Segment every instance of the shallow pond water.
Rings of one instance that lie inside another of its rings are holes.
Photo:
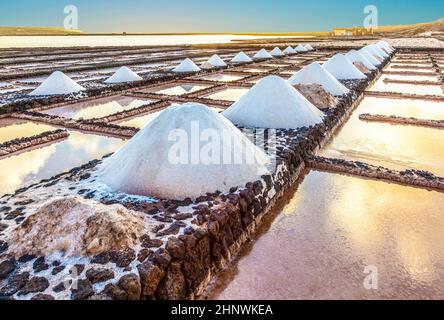
[[[206,96],[206,98],[217,100],[236,101],[249,91],[249,89],[247,88],[229,88],[222,91],[214,93],[210,95]]]
[[[40,134],[47,131],[52,131],[56,129],[54,126],[15,119],[9,118],[0,119],[0,144],[14,139],[21,138],[29,137]]]
[[[144,100],[131,97],[121,96],[115,96],[113,97],[109,97],[92,100],[84,102],[75,103],[62,107],[44,111],[45,113],[58,116],[75,119],[81,119],[79,118],[87,119],[100,118],[108,116],[112,114],[136,108],[154,101],[145,99]]]
[[[100,158],[105,155],[115,151],[126,142],[119,139],[71,131],[69,138],[38,148],[6,158],[0,159],[0,190],[0,194],[11,193],[22,187],[53,176],[75,167],[86,163],[91,160]]]
[[[444,299],[444,194],[415,188],[334,174],[311,171],[296,191],[289,192],[275,212],[277,216],[270,226],[264,226],[258,239],[244,251],[239,261],[222,274],[210,298],[223,299],[431,299]],[[368,274],[364,272],[367,267],[377,279],[377,290],[368,290],[363,286]]]
[[[407,125],[394,125],[385,123],[361,121],[358,116],[363,113],[376,113],[374,108],[385,108],[376,100],[365,100],[353,113],[350,118],[328,144],[319,152],[322,156],[367,162],[374,165],[380,165],[397,170],[412,169],[423,169],[444,177],[444,162],[442,157],[444,148],[444,137],[443,130]],[[388,113],[392,113],[403,107],[394,107],[397,101],[393,99],[393,105],[384,101]],[[433,107],[430,103],[418,101],[418,105],[424,103],[420,110]],[[441,105],[436,109],[430,110],[430,113],[443,111]],[[416,110],[413,105],[410,110]],[[430,115],[425,110],[423,114]]]
[[[425,85],[409,84],[389,83],[385,83],[383,77],[376,81],[375,84],[368,91],[389,92],[394,92],[410,94],[429,95],[444,95],[443,90],[440,85]]]
[[[159,94],[172,95],[182,95],[191,93],[210,87],[206,85],[188,84],[181,84],[183,85],[179,85],[155,91],[155,93]]]
[[[218,74],[211,74],[200,77],[200,79],[205,80],[215,81],[230,82],[242,79],[246,76],[242,75],[239,75],[231,74],[222,73]]]

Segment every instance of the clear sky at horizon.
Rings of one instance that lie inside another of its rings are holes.
[[[86,32],[139,32],[154,33],[171,32],[287,32],[310,31],[328,31],[335,27],[362,26],[365,17],[363,10],[366,5],[374,5],[378,8],[380,25],[412,24],[412,23],[433,21],[443,17],[444,9],[444,0],[325,0],[219,0],[170,0],[164,1],[138,0],[51,0],[0,0],[0,26],[45,26],[62,27],[64,19],[63,8],[69,4],[77,6],[79,13],[79,28]]]

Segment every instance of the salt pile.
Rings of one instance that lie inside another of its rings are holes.
[[[366,78],[365,74],[360,71],[355,67],[351,61],[342,54],[337,54],[324,63],[323,67],[334,76],[337,80],[360,79],[364,79]]]
[[[295,47],[295,51],[298,52],[308,52],[308,49],[306,48],[302,45],[297,45],[299,46]]]
[[[285,80],[277,76],[268,76],[261,80],[236,102],[225,111],[222,114],[234,123],[240,126],[254,128],[264,128],[287,129],[312,126],[319,123],[322,123],[323,113],[319,110]]]
[[[369,70],[376,70],[377,68],[364,56],[359,52],[355,50],[350,50],[345,56],[350,60],[353,62],[357,62],[361,63]]]
[[[241,51],[230,61],[233,63],[246,63],[254,61],[247,55],[243,52]]]
[[[207,193],[212,193],[218,191],[227,192],[233,187],[244,185],[248,182],[255,181],[262,175],[269,173],[266,167],[270,161],[269,157],[260,149],[253,144],[245,135],[223,116],[204,105],[196,103],[186,103],[188,104],[171,106],[161,113],[117,152],[102,163],[98,168],[98,180],[107,185],[113,190],[130,194],[157,197],[163,199],[173,199],[196,198]]]
[[[369,51],[364,48],[361,48],[361,49],[357,51],[363,56],[370,62],[375,66],[379,66],[382,62],[377,59]]]
[[[134,246],[136,241],[142,234],[145,224],[142,216],[135,212],[130,211],[120,205],[104,205],[96,201],[83,199],[81,196],[52,199],[39,208],[18,227],[14,231],[12,244],[9,251],[18,257],[25,254],[43,256],[62,251],[68,257],[90,254],[98,254],[115,250],[119,250]]]
[[[225,67],[228,65],[216,54],[214,54],[207,62],[207,64],[211,65],[213,67]]]
[[[309,51],[313,51],[315,49],[309,44],[304,44],[303,46]]]
[[[292,76],[288,81],[291,85],[304,84],[317,84],[322,85],[322,87],[330,93],[335,96],[340,96],[348,93],[350,91],[342,84],[330,73],[321,65],[318,63],[313,63],[307,66],[306,66]]]
[[[143,80],[142,78],[129,68],[125,66],[124,66],[120,68],[111,76],[111,77],[104,81],[104,82],[109,84],[118,83],[123,83],[137,81]]]
[[[287,55],[289,55],[296,54],[296,51],[290,46],[288,46],[283,52]]]
[[[378,46],[375,44],[373,44],[369,46],[371,47],[371,48],[381,56],[384,58],[388,58],[389,56],[389,54],[387,53]]]
[[[281,50],[279,47],[275,47],[270,53],[273,57],[281,57],[285,55]]]
[[[86,90],[86,89],[74,81],[63,73],[59,71],[55,71],[33,91],[28,95],[34,96],[57,95],[64,95],[78,92]]]
[[[378,60],[382,63],[384,61],[384,57],[373,47],[369,45],[367,46],[365,46],[364,49],[365,50],[375,57]]]
[[[253,58],[256,59],[270,59],[274,57],[267,51],[268,50],[262,49],[260,50],[260,51],[255,54]]]
[[[194,72],[198,72],[202,70],[190,59],[188,58],[184,59],[179,65],[172,70],[174,72],[179,73]]]

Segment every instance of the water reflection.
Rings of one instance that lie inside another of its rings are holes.
[[[48,178],[77,166],[84,164],[91,160],[102,157],[104,155],[115,151],[124,144],[123,140],[95,135],[76,132],[71,131],[68,139],[46,146],[6,158],[0,160],[0,190],[0,194],[10,193],[23,186]]]
[[[367,112],[375,113],[370,103],[363,103],[354,112],[350,118],[340,131],[324,149],[320,151],[320,155],[329,157],[363,161],[371,164],[378,165],[398,170],[403,170],[407,168],[420,169],[428,170],[437,175],[444,176],[444,163],[442,159],[444,144],[444,135],[442,130],[436,129],[403,125],[392,125],[384,123],[368,122],[362,121],[358,118],[360,114]],[[388,109],[387,113],[392,113],[391,108],[395,104],[387,105]]]
[[[0,119],[0,144],[14,139],[20,138],[29,137],[40,134],[47,131],[51,131],[56,129],[55,127],[43,124],[31,122],[26,122],[21,120],[11,119]]]
[[[369,90],[370,91],[392,92],[396,92],[409,94],[432,95],[444,95],[442,88],[438,85],[424,85],[410,84],[388,83],[384,82],[385,77],[381,77]]]
[[[155,92],[155,93],[159,94],[174,95],[180,95],[192,93],[206,88],[209,86],[203,85],[183,84],[184,85],[180,85],[160,90]]]
[[[219,288],[213,294],[213,298],[224,299],[435,299],[444,298],[444,219],[444,194],[382,182],[312,171],[304,180],[296,194],[290,194],[286,205],[267,231],[257,241],[249,252],[241,258],[236,267],[223,275]],[[377,266],[379,275],[379,289],[374,291],[366,290],[363,285],[365,276],[364,268],[369,265]]]
[[[206,98],[217,100],[236,101],[249,91],[249,89],[247,88],[231,88],[218,92],[214,93],[210,95],[206,96]]]
[[[201,77],[201,79],[205,80],[216,81],[229,82],[239,80],[244,78],[245,77],[241,75],[227,74],[222,73],[218,74],[212,74]]]
[[[153,101],[152,100],[132,98],[133,97],[118,96],[120,97],[110,97],[93,100],[85,102],[76,103],[66,106],[45,111],[45,113],[53,115],[76,119],[84,118],[85,119],[100,118],[108,116],[112,114],[136,108],[149,103]]]

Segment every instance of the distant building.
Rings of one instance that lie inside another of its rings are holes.
[[[333,37],[334,36],[356,36],[369,35],[373,34],[373,29],[371,28],[358,27],[354,27],[352,28],[334,28],[332,32]]]

